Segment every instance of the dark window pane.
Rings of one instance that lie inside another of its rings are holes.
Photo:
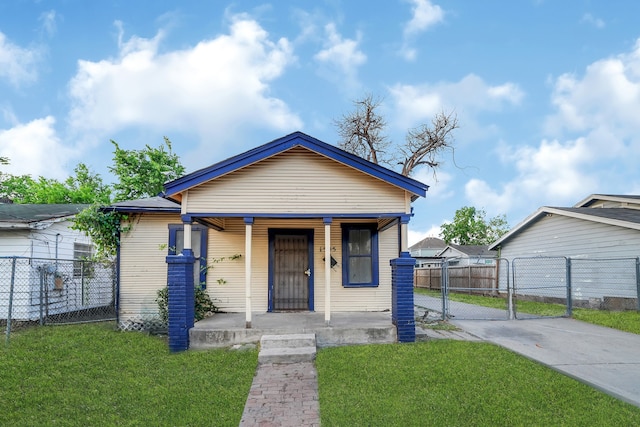
[[[357,284],[358,283],[372,283],[372,262],[371,257],[351,257],[349,260],[349,282]]]

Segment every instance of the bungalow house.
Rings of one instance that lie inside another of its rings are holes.
[[[175,304],[192,301],[194,284],[204,287],[222,311],[244,313],[246,328],[251,328],[253,312],[310,311],[324,312],[325,323],[330,324],[332,312],[392,311],[394,322],[413,330],[412,274],[414,261],[407,251],[407,225],[412,215],[411,201],[426,194],[428,186],[299,132],[296,132],[165,184],[164,197],[113,205],[109,208],[128,213],[127,232],[121,236],[120,259],[119,314],[120,322],[145,318],[157,312],[156,291],[169,284],[169,340],[173,349],[188,347],[188,330],[193,324],[188,304],[176,308]],[[406,283],[405,295],[392,286],[393,281]]]
[[[448,260],[450,265],[462,266],[473,265],[495,265],[497,255],[497,251],[488,249],[488,245],[460,245],[450,244],[436,254],[439,258]]]
[[[74,216],[89,205],[81,204],[22,204],[0,203],[0,319],[36,320],[44,316],[73,312],[86,307],[88,303],[107,304],[113,302],[112,281],[109,280],[111,294],[102,293],[94,298],[88,291],[88,283],[81,259],[92,256],[92,242],[84,233],[70,228]]]
[[[614,195],[592,194],[572,207],[541,207],[491,245],[489,249],[499,251],[500,257],[508,259],[516,273],[532,272],[524,285],[534,291],[534,286],[547,286],[556,282],[565,286],[570,281],[574,304],[582,301],[591,306],[600,304],[606,307],[605,300],[630,299],[637,301],[638,284],[637,260],[640,255],[640,195]],[[517,288],[519,275],[515,275]],[[564,289],[557,293],[563,295]]]
[[[440,267],[442,262],[441,258],[437,254],[447,247],[447,244],[442,239],[434,237],[427,237],[422,240],[409,247],[409,251],[412,257],[416,259],[416,267],[423,267],[427,268]]]

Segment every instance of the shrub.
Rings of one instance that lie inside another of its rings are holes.
[[[218,312],[218,308],[205,290],[200,288],[198,285],[195,288],[194,321],[198,321],[210,316],[214,313]],[[160,317],[163,323],[168,324],[168,287],[165,287],[157,291],[157,296],[156,301],[158,305]]]

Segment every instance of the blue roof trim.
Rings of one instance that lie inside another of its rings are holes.
[[[411,178],[404,176],[384,167],[380,166],[298,131],[210,166],[191,173],[175,180],[164,184],[165,195],[172,195],[239,169],[290,149],[296,146],[301,146],[356,169],[408,191],[417,196],[424,197],[429,186]]]

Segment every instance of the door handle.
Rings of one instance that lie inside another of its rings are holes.
[[[311,271],[312,270],[308,269],[304,271],[304,274],[308,276],[309,278],[311,274]]]

